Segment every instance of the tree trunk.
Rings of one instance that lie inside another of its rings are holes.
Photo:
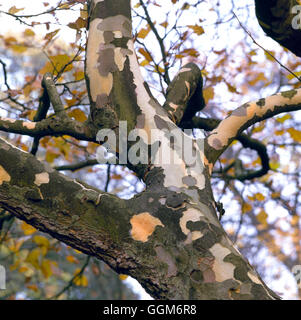
[[[34,123],[0,118],[0,129],[12,132],[24,132],[30,136],[39,137],[50,134],[68,134],[82,140],[97,141],[101,128],[111,128],[117,136],[117,146],[123,146],[125,134],[120,134],[121,121],[126,121],[125,131],[137,130],[133,133],[141,138],[139,144],[131,142],[125,151],[127,155],[139,148],[141,159],[148,160],[141,164],[126,162],[127,166],[137,174],[146,184],[146,190],[129,200],[124,200],[67,177],[48,167],[34,157],[0,139],[0,206],[26,222],[77,249],[102,260],[119,273],[127,274],[137,279],[150,295],[158,299],[280,299],[263,282],[252,267],[234,246],[220,224],[217,211],[221,211],[212,194],[210,179],[213,166],[221,154],[242,131],[257,122],[282,112],[300,109],[301,90],[293,90],[243,105],[222,121],[218,122],[209,136],[205,139],[196,140],[177,127],[189,112],[189,102],[202,87],[201,74],[196,65],[188,64],[181,69],[168,90],[168,97],[163,107],[153,98],[140,73],[132,38],[130,0],[92,0],[89,7],[90,18],[86,60],[86,77],[91,106],[90,119],[84,125],[66,118],[55,93],[47,92],[56,112],[55,118]],[[112,145],[112,150],[121,158],[123,149]],[[178,148],[183,141],[189,146],[190,150]],[[153,142],[149,139],[154,131],[156,136]],[[166,162],[167,154],[171,155],[171,162]],[[153,147],[152,155],[146,153]],[[172,130],[175,134],[169,137]],[[49,77],[44,81],[51,81]]]

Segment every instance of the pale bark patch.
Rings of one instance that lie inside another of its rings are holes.
[[[217,243],[209,249],[213,256],[214,256],[215,260],[212,268],[215,274],[215,278],[217,282],[222,282],[228,279],[233,279],[234,277],[234,273],[235,265],[229,262],[225,262],[224,259],[226,256],[232,253],[230,249],[225,247],[218,243]]]
[[[43,172],[35,175],[35,179],[34,183],[38,186],[42,186],[40,185],[49,183],[49,174],[47,172]]]
[[[204,215],[201,211],[194,208],[190,208],[183,212],[183,216],[180,219],[180,226],[183,233],[188,236],[189,234],[189,240],[188,242],[197,240],[198,239],[202,237],[204,235],[199,231],[191,231],[187,228],[187,224],[189,221],[196,222],[200,221],[200,218],[205,216]]]

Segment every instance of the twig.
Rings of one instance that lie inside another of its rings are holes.
[[[163,40],[160,36],[155,26],[143,1],[141,0],[139,0],[142,7],[145,13],[146,17],[146,19],[149,25],[155,36],[158,41],[160,48],[165,71],[164,75],[164,79],[168,86],[170,84],[170,80],[168,70],[168,63],[166,58],[166,54]]]
[[[252,35],[243,25],[237,16],[234,12],[233,10],[232,12],[233,14],[238,21],[243,30],[247,33],[252,40],[254,44],[255,44],[259,47],[267,54],[275,60],[280,66],[286,70],[291,74],[297,79],[301,82],[301,78],[298,77],[294,72],[289,69],[284,65],[273,55],[256,41]]]
[[[47,299],[47,300],[51,300],[56,299],[62,295],[64,293],[70,288],[73,286],[74,282],[77,278],[81,277],[89,263],[90,259],[90,256],[88,256],[84,264],[79,272],[75,275],[72,278],[69,282],[67,286],[66,286],[59,292],[53,296]]]
[[[95,159],[91,159],[77,163],[68,165],[64,165],[55,167],[56,170],[61,171],[67,170],[70,171],[74,172],[75,171],[86,167],[91,166],[98,164],[99,164],[97,160]]]

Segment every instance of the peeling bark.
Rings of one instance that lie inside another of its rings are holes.
[[[71,179],[48,167],[33,156],[24,152],[0,139],[0,206],[26,222],[75,248],[104,261],[117,272],[130,275],[137,279],[155,299],[277,299],[280,298],[267,287],[253,268],[234,246],[223,229],[217,217],[217,205],[213,197],[210,180],[214,163],[235,137],[252,124],[284,111],[299,110],[301,102],[301,90],[294,90],[244,105],[235,111],[218,125],[205,140],[195,140],[180,130],[179,139],[189,140],[196,156],[194,164],[188,163],[183,150],[176,149],[165,130],[174,130],[189,110],[190,101],[198,89],[202,87],[200,71],[192,64],[182,71],[172,84],[165,107],[160,106],[152,96],[141,75],[134,49],[131,27],[130,0],[92,0],[90,4],[89,40],[87,45],[86,68],[86,78],[91,107],[90,122],[83,124],[64,118],[45,119],[35,123],[9,119],[0,119],[0,130],[35,136],[69,134],[79,139],[95,141],[97,129],[106,128],[116,129],[120,120],[127,120],[129,130],[135,128],[146,146],[151,147],[150,135],[152,130],[157,130],[157,147],[154,161],[144,165],[127,165],[143,179],[147,189],[129,200],[124,200]],[[164,144],[178,163],[165,163],[166,153],[162,154]],[[177,104],[179,108],[164,108],[172,103]],[[56,108],[57,113],[63,112],[61,108]]]
[[[232,245],[216,217],[213,204],[207,203],[208,194],[198,194],[197,188],[180,192],[173,192],[159,185],[155,176],[147,190],[130,200],[122,200],[117,197],[100,191],[65,176],[43,164],[33,156],[7,143],[0,139],[0,206],[26,222],[75,248],[104,261],[119,273],[128,274],[136,278],[153,297],[161,299],[272,299],[276,297],[262,282],[257,274]]]

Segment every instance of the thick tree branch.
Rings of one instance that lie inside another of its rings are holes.
[[[167,89],[167,96],[166,101],[163,106],[173,120],[178,126],[182,122],[189,121],[195,114],[197,112],[201,110],[205,107],[204,99],[202,93],[203,87],[203,83],[201,71],[196,64],[192,63],[188,63],[182,67]]]
[[[68,116],[65,111],[64,108],[63,104],[58,93],[51,73],[46,73],[43,78],[43,86],[46,90],[48,94],[48,96],[55,112],[56,116],[67,119]]]
[[[214,163],[235,138],[241,134],[243,130],[260,121],[267,119],[284,112],[296,111],[301,109],[301,89],[291,90],[283,92],[245,104],[233,111],[230,116],[221,121],[217,128],[213,130],[209,136],[206,139],[209,145],[213,149],[209,156],[211,162]]]
[[[278,297],[266,287],[253,269],[233,246],[222,229],[217,219],[212,215],[212,206],[206,206],[203,201],[190,206],[184,199],[189,196],[164,189],[151,188],[129,200],[123,200],[69,178],[39,162],[35,157],[18,149],[0,139],[0,207],[6,210],[40,230],[89,255],[95,256],[104,261],[119,273],[128,274],[136,278],[153,297],[164,299],[216,299],[217,295],[221,299],[236,299],[241,298],[252,299],[274,299]]]
[[[265,32],[269,36],[280,44],[288,49],[301,58],[301,47],[300,49],[301,35],[300,22],[297,15],[300,14],[300,10],[293,10],[294,7],[298,5],[300,6],[300,2],[296,0],[255,0],[256,10],[256,14],[260,25]],[[294,29],[294,24],[296,25]]]
[[[237,179],[241,181],[247,180],[251,180],[262,176],[266,174],[270,169],[269,164],[269,158],[266,146],[258,140],[251,137],[243,133],[242,133],[234,138],[241,143],[244,148],[249,148],[256,151],[261,160],[261,168],[258,170],[247,170],[245,169],[243,174],[239,175],[232,176],[225,174],[229,169],[234,166],[233,162],[230,167],[226,167],[223,171],[217,173],[221,173],[225,179]],[[197,117],[193,117],[190,121],[183,122],[182,127],[191,129],[194,128],[202,129],[208,131],[213,131],[219,124],[222,120]]]
[[[137,105],[137,96],[134,75],[132,68],[131,62],[136,59],[132,37],[130,0],[120,1],[121,0],[113,1],[103,0],[105,1],[91,1],[89,28],[89,33],[86,58],[86,76],[87,84],[91,106],[91,118],[94,124],[100,128],[116,128],[118,125],[118,120],[127,120],[129,128],[134,128],[136,122],[136,118],[140,111]]]
[[[63,119],[59,118],[53,118],[53,117],[42,120],[38,122],[32,122],[0,117],[0,130],[7,132],[20,134],[40,138],[48,135],[53,136],[58,136],[67,135],[71,136],[80,140],[91,141],[96,141],[96,131],[93,127],[89,122],[82,123],[78,121],[67,118]]]
[[[117,271],[124,269],[136,268],[135,256],[138,256],[134,244],[130,246],[132,250],[127,252],[127,246],[134,241],[129,237],[131,226],[129,220],[133,213],[128,201],[122,200],[115,196],[98,190],[69,178],[63,175],[40,162],[32,155],[24,152],[0,139],[0,207],[11,213],[42,231],[47,233],[69,245],[88,254],[102,259]]]

